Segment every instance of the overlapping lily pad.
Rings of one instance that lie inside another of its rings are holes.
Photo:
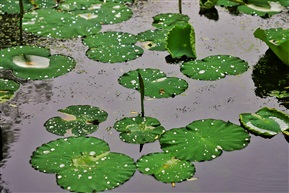
[[[165,131],[164,127],[162,127],[160,122],[156,119],[151,117],[144,117],[138,116],[136,117],[126,117],[118,121],[114,124],[114,128],[118,131],[121,132],[120,135],[120,139],[125,142],[129,143],[138,144],[143,144],[153,142],[160,138],[160,137]]]
[[[171,29],[175,24],[180,23],[188,23],[189,19],[190,20],[189,16],[181,14],[175,13],[164,13],[157,15],[153,17],[153,21],[152,25],[157,28],[162,29]]]
[[[62,113],[65,115],[62,117],[54,117],[45,122],[45,126],[47,130],[48,131],[54,134],[62,136],[67,135],[82,136],[90,134],[94,132],[98,129],[99,124],[107,119],[108,114],[104,111],[99,109],[98,107],[94,107],[87,105],[77,105],[73,106],[70,106],[66,108],[58,110],[58,112]]]
[[[245,148],[248,144],[250,140],[249,134],[241,127],[237,125],[230,122],[226,122],[221,120],[208,119],[204,120],[198,120],[191,123],[184,128],[177,128],[169,130],[164,133],[160,139],[161,148],[167,153],[171,153],[173,155],[177,158],[182,160],[197,161],[205,161],[214,159],[221,155],[222,151],[230,151],[239,150]]]
[[[164,153],[153,153],[151,154],[145,155],[140,158],[137,162],[137,167],[140,172],[144,174],[151,175],[152,175],[159,181],[166,183],[172,183],[184,181],[184,180],[189,179],[193,176],[195,172],[195,168],[194,165],[187,161],[176,159],[172,154]]]
[[[98,192],[113,189],[124,183],[131,178],[135,171],[136,167],[133,159],[126,155],[118,153],[110,152],[110,148],[106,142],[100,139],[92,137],[69,137],[55,140],[41,146],[34,151],[30,161],[33,167],[41,172],[50,173],[56,173],[56,178],[58,185],[67,190],[74,192]]]
[[[265,107],[255,112],[257,113],[244,113],[240,114],[240,121],[244,127],[250,131],[250,132],[260,136],[267,137],[272,137],[276,135],[280,132],[283,132],[283,134],[289,136],[288,134],[289,128],[289,115],[277,110],[272,108]]]
[[[18,83],[11,80],[4,79],[0,79],[0,104],[3,103],[4,103],[10,100],[14,97],[15,92],[20,88],[20,84],[18,84]]]
[[[0,65],[0,69],[8,70],[12,70],[15,76],[23,79],[32,80],[38,80],[54,78],[60,76],[69,72],[75,67],[76,63],[73,58],[67,56],[61,55],[50,55],[50,50],[42,47],[30,46],[19,46],[0,50],[0,54],[2,58]]]
[[[184,92],[188,87],[188,83],[184,80],[179,78],[173,77],[167,77],[165,73],[160,70],[156,69],[147,68],[145,69],[141,69],[133,70],[123,74],[118,80],[120,84],[127,88],[134,89],[139,91],[139,81],[138,72],[140,73],[143,79],[144,83],[144,92],[145,96],[148,96],[154,98],[163,98],[174,97]]]
[[[95,35],[84,38],[83,43],[89,47],[89,50],[85,54],[91,59],[102,62],[112,63],[129,61],[141,56],[143,53],[143,49],[135,45],[137,39],[135,35],[129,33],[108,31],[110,32],[105,32],[99,33]]]
[[[209,56],[203,59],[199,60],[194,60],[186,62],[183,63],[181,67],[181,72],[185,75],[193,79],[202,80],[209,80],[211,81],[220,79],[225,78],[226,75],[237,75],[246,72],[249,66],[248,66],[247,62],[244,61],[237,57],[235,57],[228,55],[216,55],[212,56]]]

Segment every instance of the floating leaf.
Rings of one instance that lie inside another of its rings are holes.
[[[160,51],[164,51],[166,50],[165,46],[167,37],[167,33],[170,31],[166,29],[157,29],[155,30],[148,30],[144,32],[139,33],[138,36],[137,36],[140,42],[144,42],[143,45],[144,48],[151,50]]]
[[[111,31],[109,32],[98,33],[97,35],[91,36],[84,38],[83,43],[90,48],[85,54],[91,59],[96,60],[102,62],[111,62],[109,63],[123,62],[137,58],[143,54],[143,49],[135,45],[137,39],[135,35],[129,33],[119,32],[113,32]]]
[[[48,131],[54,134],[58,135],[63,136],[66,134],[71,134],[77,136],[81,136],[93,133],[94,132],[98,129],[98,125],[102,122],[106,120],[108,115],[105,111],[101,110],[97,107],[94,107],[86,105],[78,105],[74,106],[70,106],[66,108],[58,110],[58,112],[64,113],[64,117],[54,117],[45,122],[45,126]]]
[[[57,173],[57,183],[63,188],[75,192],[97,192],[112,189],[124,183],[131,178],[134,173],[136,168],[133,159],[124,154],[109,152],[109,147],[107,143],[100,139],[92,137],[69,137],[55,140],[41,146],[34,151],[30,161],[33,167],[41,172],[50,173]]]
[[[136,117],[126,117],[118,121],[114,124],[114,128],[119,132],[121,132],[120,137],[121,140],[128,143],[139,144],[143,144],[153,142],[159,138],[165,131],[164,127],[162,127],[160,123],[157,119],[150,117],[144,117],[138,116]]]
[[[53,78],[60,76],[69,72],[75,67],[76,63],[72,58],[62,55],[50,55],[49,49],[44,48],[40,47],[30,46],[17,46],[19,47],[14,47],[0,50],[0,54],[2,58],[0,65],[0,69],[8,69],[12,70],[15,76],[23,79],[34,80],[39,80]]]
[[[217,4],[218,0],[200,0],[200,8],[203,9],[211,9]]]
[[[240,114],[240,121],[244,127],[254,134],[265,137],[272,137],[276,135],[280,132],[281,132],[285,131],[289,129],[289,115],[286,114],[282,112],[272,108],[265,107],[254,113],[244,113]]]
[[[153,17],[153,23],[152,25],[157,28],[162,29],[170,29],[176,25],[178,23],[186,23],[191,19],[186,15],[174,13],[162,13],[164,14],[160,14]]]
[[[196,57],[195,42],[195,33],[193,28],[190,24],[186,23],[187,24],[176,24],[168,33],[167,37],[166,48],[173,58],[180,58],[183,56],[188,56],[186,57],[191,58],[195,59]]]
[[[140,73],[144,81],[144,88],[145,96],[148,96],[154,98],[164,98],[173,97],[182,93],[188,88],[188,83],[184,80],[179,78],[173,77],[166,77],[165,73],[157,69],[154,69],[148,68],[146,69],[139,69],[131,71],[128,72],[123,74],[118,80],[120,84],[127,88],[136,89],[134,90],[139,90],[138,77],[138,72]]]
[[[236,2],[235,2],[228,0],[218,0],[217,5],[228,7],[230,7],[238,5],[240,5]]]
[[[185,75],[191,78],[201,80],[216,80],[224,78],[227,75],[237,75],[243,73],[248,70],[248,65],[245,61],[240,59],[240,58],[227,55],[216,55],[214,56],[210,56],[200,60],[195,60],[187,62],[184,62],[181,67],[181,72]]]
[[[137,168],[141,173],[149,175],[153,175],[156,179],[162,182],[169,183],[180,182],[186,180],[190,178],[194,175],[195,171],[195,169],[194,165],[187,161],[176,159],[172,154],[164,153],[153,153],[151,154],[145,155],[140,158],[137,162]]]
[[[160,139],[161,148],[166,152],[172,154],[177,158],[182,160],[197,161],[202,161],[211,160],[221,155],[222,151],[228,151],[239,150],[244,148],[248,145],[250,138],[249,134],[241,127],[237,125],[230,122],[226,122],[221,120],[208,119],[204,120],[198,120],[191,123],[184,128],[176,128],[165,132]]]
[[[10,100],[14,97],[14,94],[20,87],[21,86],[17,83],[11,80],[4,79],[0,79],[0,104],[3,103],[4,103]]]

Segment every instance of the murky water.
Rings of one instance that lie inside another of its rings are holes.
[[[254,112],[265,106],[274,107],[289,113],[287,109],[279,105],[275,98],[260,98],[255,95],[255,87],[251,76],[253,67],[268,48],[264,43],[254,38],[253,33],[258,27],[264,28],[277,27],[289,27],[289,14],[285,13],[274,16],[269,19],[245,15],[233,16],[222,8],[218,8],[219,20],[214,21],[198,14],[199,10],[198,0],[184,1],[183,8],[183,13],[188,15],[196,33],[197,49],[197,57],[202,58],[210,55],[225,54],[236,56],[247,61],[251,67],[247,72],[239,76],[230,76],[218,81],[198,81],[187,78],[181,73],[178,65],[167,64],[165,60],[168,52],[161,52],[145,51],[143,56],[135,60],[118,64],[108,64],[92,61],[85,56],[86,47],[82,45],[80,39],[57,42],[51,46],[52,54],[64,54],[73,57],[77,62],[77,67],[70,73],[52,80],[27,82],[22,84],[21,89],[12,101],[0,105],[1,116],[0,121],[3,128],[4,159],[1,163],[1,191],[17,193],[24,192],[66,192],[56,184],[55,175],[42,173],[33,169],[29,163],[31,154],[37,147],[58,137],[46,131],[43,125],[49,118],[57,115],[57,110],[72,105],[82,105],[86,104],[99,107],[109,113],[107,121],[101,123],[99,129],[91,135],[103,139],[109,143],[112,151],[126,154],[137,160],[142,155],[149,153],[161,151],[158,142],[145,145],[142,154],[138,152],[139,146],[121,142],[115,130],[106,131],[106,127],[111,127],[116,121],[126,116],[133,116],[131,112],[140,110],[140,97],[138,92],[125,88],[118,84],[117,80],[123,73],[136,68],[157,68],[162,70],[168,75],[183,78],[190,84],[184,95],[179,95],[174,98],[150,100],[145,101],[145,115],[157,118],[166,129],[182,127],[198,119],[215,118],[239,124],[238,117],[240,113],[249,112]],[[288,143],[281,134],[271,139],[265,139],[251,135],[251,143],[243,150],[231,152],[225,152],[218,158],[212,161],[195,163],[197,180],[178,183],[176,187],[156,181],[153,177],[141,174],[137,171],[133,177],[125,184],[109,192],[237,192],[254,192],[283,193],[288,192]],[[125,23],[104,27],[103,31],[110,30],[129,32],[135,34],[152,28],[152,17],[160,13],[178,13],[177,1],[149,0],[134,7],[134,17]]]

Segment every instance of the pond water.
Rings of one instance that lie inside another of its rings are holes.
[[[108,120],[100,124],[99,130],[90,135],[103,139],[109,143],[111,151],[124,153],[137,160],[143,155],[154,152],[161,152],[160,145],[156,142],[144,145],[143,151],[139,153],[139,145],[128,144],[120,141],[118,131],[106,129],[125,116],[134,116],[133,112],[140,112],[140,97],[138,92],[125,88],[118,83],[118,78],[125,72],[139,68],[159,68],[168,75],[184,79],[190,84],[185,94],[166,99],[145,100],[145,115],[157,118],[166,129],[176,128],[185,126],[195,120],[211,118],[224,120],[239,124],[239,114],[247,112],[255,112],[265,106],[272,107],[285,112],[289,112],[286,108],[280,105],[274,97],[261,98],[256,96],[252,73],[253,67],[268,48],[265,44],[254,37],[253,32],[259,27],[264,28],[289,27],[289,14],[285,12],[266,19],[255,16],[245,15],[234,16],[221,7],[217,7],[219,19],[215,21],[199,15],[199,4],[197,0],[183,1],[183,13],[191,17],[190,22],[196,31],[196,43],[197,57],[202,58],[212,55],[221,54],[237,56],[249,63],[250,67],[248,71],[238,76],[230,76],[217,81],[199,81],[188,78],[181,73],[179,65],[175,64],[168,64],[165,59],[167,52],[145,51],[142,57],[128,62],[112,64],[102,63],[88,59],[85,54],[87,47],[83,46],[80,39],[63,41],[49,40],[52,54],[63,54],[73,57],[77,62],[77,66],[72,72],[54,79],[23,83],[20,90],[14,99],[4,104],[0,104],[1,124],[3,128],[4,158],[1,163],[1,181],[0,188],[1,192],[67,192],[56,185],[55,174],[45,174],[33,169],[29,162],[32,152],[41,145],[59,137],[46,131],[43,125],[48,119],[55,116],[58,109],[64,108],[70,105],[89,105],[96,106],[108,112]],[[251,135],[251,143],[244,149],[232,152],[225,152],[219,157],[211,161],[195,163],[197,180],[177,183],[176,187],[156,181],[152,176],[143,175],[137,171],[129,181],[117,188],[108,192],[211,192],[258,192],[283,193],[288,192],[288,141],[280,134],[270,139],[266,139]],[[103,31],[110,30],[127,32],[135,34],[151,29],[152,17],[160,13],[178,13],[178,1],[166,0],[149,0],[133,6],[134,16],[129,20],[122,23],[104,27]],[[47,45],[47,41],[38,40],[37,45]]]

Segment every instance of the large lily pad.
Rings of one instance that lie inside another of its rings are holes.
[[[276,135],[280,132],[287,133],[289,129],[289,115],[277,110],[272,108],[265,107],[255,112],[257,113],[244,113],[240,114],[240,121],[244,127],[250,131],[250,132],[260,136],[267,137],[272,137]]]
[[[4,79],[0,79],[0,104],[3,103],[4,103],[10,100],[14,97],[14,93],[20,88],[20,84],[18,84],[18,83],[11,80]]]
[[[104,141],[100,139],[92,137],[72,137],[68,138],[64,138],[55,140],[41,146],[34,151],[30,161],[33,167],[41,172],[50,173],[56,173],[57,183],[63,188],[75,192],[97,192],[115,188],[124,183],[131,178],[134,173],[136,168],[135,165],[134,160],[126,155],[118,153],[110,152],[108,144]]]
[[[201,80],[211,80],[211,81],[220,79],[225,78],[226,75],[237,75],[243,73],[247,70],[249,66],[248,65],[245,61],[240,59],[240,58],[227,55],[216,55],[214,56],[210,56],[200,60],[195,60],[187,62],[184,62],[181,67],[181,72],[185,75],[191,78]]]
[[[137,39],[135,35],[129,33],[119,32],[114,32],[110,31],[108,32],[98,33],[98,34],[84,38],[83,43],[89,47],[89,50],[85,54],[91,59],[96,60],[102,62],[107,62],[111,63],[122,62],[135,59],[143,54],[143,49],[135,45]]]
[[[153,142],[160,138],[160,137],[165,131],[164,127],[162,127],[160,122],[156,119],[151,117],[144,117],[138,116],[136,117],[126,117],[118,121],[114,124],[114,128],[118,131],[121,132],[120,135],[120,139],[125,142],[129,143],[138,144],[143,144]]]
[[[66,108],[58,110],[60,112],[64,114],[64,117],[54,117],[45,122],[45,126],[48,131],[54,134],[62,136],[67,135],[81,136],[90,134],[94,132],[98,129],[99,124],[107,119],[108,114],[104,111],[99,109],[98,107],[94,107],[87,105],[78,105],[74,106],[70,106]]]
[[[169,130],[164,133],[160,139],[161,148],[166,152],[172,154],[177,158],[182,160],[197,161],[204,161],[211,160],[221,155],[222,151],[228,151],[239,150],[245,148],[248,144],[250,140],[249,134],[241,127],[237,125],[230,122],[226,122],[221,120],[207,119],[205,120],[198,120],[191,123],[184,128],[177,128]]]
[[[137,36],[140,42],[143,42],[143,47],[150,50],[161,51],[166,51],[165,44],[166,46],[167,35],[169,31],[170,30],[164,29],[157,29],[153,30],[148,30],[144,32],[139,33],[138,36]]]
[[[254,36],[260,39],[266,43],[269,47],[280,59],[283,63],[289,65],[289,29],[275,28],[277,29],[268,29],[264,30],[259,28],[254,32]]]
[[[137,168],[141,173],[149,175],[152,175],[158,180],[165,183],[171,183],[180,182],[189,179],[193,176],[195,172],[195,168],[194,165],[187,161],[183,160],[176,159],[172,154],[164,153],[154,153],[146,155],[145,155],[140,158],[137,162]]]
[[[173,97],[182,93],[188,88],[188,83],[184,80],[179,78],[173,77],[167,77],[165,73],[160,70],[156,69],[146,68],[148,69],[139,69],[131,71],[128,72],[123,74],[118,80],[120,84],[127,88],[129,88],[134,89],[139,91],[139,81],[138,72],[140,73],[143,79],[144,83],[144,92],[145,96],[148,96],[154,98],[164,98]]]
[[[76,63],[73,58],[62,55],[50,55],[49,49],[44,48],[40,47],[30,46],[17,46],[19,47],[14,47],[0,50],[0,54],[2,58],[0,65],[0,69],[8,70],[12,70],[15,76],[23,79],[32,80],[37,80],[54,78],[60,76],[69,72],[75,67]]]

